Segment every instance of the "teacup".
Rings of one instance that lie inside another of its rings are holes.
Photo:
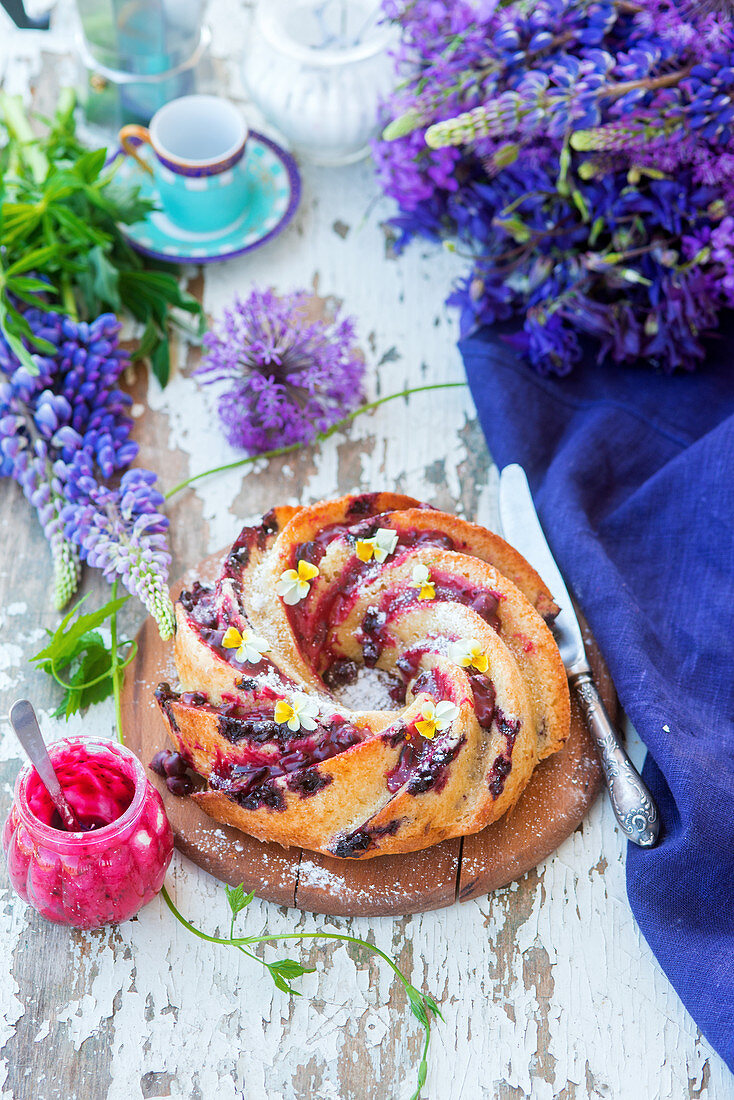
[[[124,152],[134,158],[146,172],[154,175],[165,212],[174,224],[190,232],[209,233],[221,231],[240,217],[246,202],[247,186],[243,163],[248,131],[243,117],[230,101],[216,96],[197,94],[172,100],[155,113],[148,128],[130,124],[120,129],[119,138]],[[149,162],[140,155],[138,147],[142,142],[150,145],[157,161],[154,171]]]

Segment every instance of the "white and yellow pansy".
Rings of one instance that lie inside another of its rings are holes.
[[[307,597],[310,591],[311,586],[310,582],[319,575],[319,567],[301,559],[297,564],[297,568],[285,570],[282,574],[276,587],[276,591],[286,605],[295,605]]]
[[[415,722],[415,726],[418,732],[427,739],[433,739],[437,732],[444,732],[459,716],[460,710],[457,705],[448,700],[442,700],[438,704],[430,697],[421,704],[421,719]]]
[[[235,627],[229,626],[222,639],[222,644],[225,649],[236,649],[235,658],[241,663],[256,664],[260,662],[263,655],[270,650],[270,645],[266,639],[248,630],[241,632]]]
[[[450,643],[447,656],[455,663],[463,667],[472,668],[481,673],[486,673],[489,666],[489,658],[483,650],[480,642],[475,637]]]
[[[398,532],[385,528],[379,528],[373,537],[356,540],[355,549],[357,556],[362,562],[368,562],[373,558],[380,564],[384,563],[388,556],[393,554],[397,546],[399,537]]]
[[[278,701],[275,706],[274,715],[276,723],[287,726],[293,732],[297,732],[302,729],[306,731],[312,731],[316,729],[319,713],[318,704],[306,694],[302,692],[296,692],[291,703],[284,699]]]
[[[435,585],[431,578],[430,572],[427,566],[421,563],[414,566],[412,572],[412,577],[411,586],[419,589],[418,600],[431,600],[435,598]]]

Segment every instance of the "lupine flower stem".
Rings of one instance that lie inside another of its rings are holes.
[[[546,114],[562,109],[562,96],[557,92],[538,97],[535,101],[529,100],[521,107],[519,103],[510,110],[498,110],[497,101],[493,101],[434,124],[426,128],[425,141],[429,147],[435,149],[453,145],[467,145],[482,138],[499,134],[511,134],[516,129],[522,129],[523,119],[532,113],[539,112]],[[690,73],[691,65],[680,70],[650,79],[642,79],[601,86],[595,93],[598,98],[616,100],[635,90],[651,91],[676,85]]]
[[[118,614],[116,608],[110,618],[110,633],[111,671],[112,687],[115,711],[115,731],[119,742],[123,743],[121,698],[122,682],[122,670],[120,666],[118,644]],[[111,587],[111,600],[117,600],[118,582],[114,580]]]
[[[494,133],[500,122],[494,102],[481,106],[429,126],[425,135],[427,146],[436,149],[450,145],[464,145]],[[679,83],[690,73],[691,65],[678,70],[655,78],[634,80],[602,86],[595,93],[598,98],[617,100],[632,91],[640,89],[647,91],[671,87]],[[549,112],[560,109],[560,96],[546,96],[536,102],[528,102],[524,110],[525,115],[536,109]],[[395,138],[404,135],[395,133]],[[518,126],[522,116],[518,115]]]

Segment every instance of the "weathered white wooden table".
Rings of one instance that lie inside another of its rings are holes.
[[[158,899],[133,922],[90,934],[46,924],[14,896],[1,872],[0,1088],[12,1100],[129,1100],[172,1096],[198,1100],[386,1100],[411,1094],[421,1034],[388,970],[340,946],[298,949],[318,969],[302,981],[303,997],[290,1000],[257,968],[231,949],[210,946],[185,933]],[[600,800],[580,829],[538,870],[491,897],[405,919],[329,920],[255,901],[246,915],[248,930],[349,929],[391,951],[416,983],[437,995],[446,1021],[434,1030],[426,1095],[437,1100],[530,1098],[564,1100],[732,1100],[734,1080],[688,1016],[635,926],[624,892],[625,848],[606,801]],[[254,283],[283,290],[312,285],[339,297],[358,319],[373,395],[425,382],[462,379],[455,319],[442,305],[458,262],[435,248],[418,245],[394,259],[382,224],[392,211],[378,196],[369,162],[342,171],[303,167],[303,204],[289,231],[258,253],[196,273],[206,309],[212,315]],[[209,480],[177,499],[172,509],[174,574],[232,540],[242,522],[276,503],[307,501],[358,488],[395,488],[493,525],[495,499],[493,470],[467,392],[456,390],[386,406],[318,449]],[[54,693],[25,662],[54,618],[48,596],[49,558],[36,522],[16,486],[0,483],[0,713],[21,692],[36,699],[50,739],[82,730],[112,734],[112,707],[104,704],[67,724],[49,718]],[[189,373],[193,353],[181,347],[177,372],[164,393],[141,372],[131,381],[137,400],[149,403],[138,424],[143,463],[156,466],[165,484],[235,457],[221,439]],[[8,89],[48,107],[58,87],[73,76],[70,3],[59,3],[51,33],[16,32],[0,9],[0,76]],[[223,886],[176,854],[167,882],[181,910],[209,932],[228,924]],[[248,19],[247,6],[216,0],[208,8],[219,89],[244,101],[239,65]],[[4,718],[0,727],[0,813],[6,814],[21,758]],[[639,765],[643,748],[632,740],[632,755]],[[87,580],[97,598],[105,585]]]

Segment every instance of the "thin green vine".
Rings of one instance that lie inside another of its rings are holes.
[[[182,915],[173,902],[164,885],[161,892],[166,904],[175,917],[188,931],[207,942],[236,948],[268,970],[277,988],[295,995],[301,995],[290,984],[290,980],[315,969],[304,967],[295,960],[286,959],[270,963],[247,949],[251,946],[260,944],[309,939],[350,943],[365,949],[386,962],[405,989],[412,1012],[424,1028],[425,1036],[418,1072],[417,1087],[410,1100],[419,1100],[427,1075],[427,1060],[431,1031],[431,1015],[443,1019],[437,1003],[431,995],[423,993],[411,984],[393,960],[378,947],[360,938],[344,934],[324,932],[304,932],[235,937],[234,928],[236,917],[253,899],[254,891],[246,895],[242,883],[235,888],[225,887],[231,911],[230,937],[212,936],[200,930]]]
[[[189,932],[210,943],[234,947],[267,969],[278,988],[293,995],[301,995],[291,984],[292,980],[312,970],[291,959],[267,962],[248,949],[252,946],[283,941],[305,940],[336,941],[360,946],[387,963],[406,991],[412,1013],[424,1028],[425,1036],[418,1070],[417,1087],[410,1100],[419,1100],[427,1075],[427,1058],[431,1035],[431,1016],[444,1019],[434,998],[413,986],[388,954],[369,942],[354,936],[330,932],[270,934],[242,937],[234,937],[235,918],[253,899],[255,893],[245,894],[242,883],[237,888],[225,887],[231,911],[230,937],[209,936],[180,914],[164,885],[161,894],[171,913]],[[111,678],[117,739],[122,741],[122,720],[121,693],[124,667],[134,658],[134,652],[123,661],[119,658],[119,646],[128,642],[118,642],[118,611],[128,597],[117,599],[118,583],[115,579],[112,585],[110,620],[110,666],[108,674]],[[417,393],[452,388],[464,388],[466,383],[431,384],[407,389],[378,399],[357,409],[317,436],[315,441],[323,442],[361,415],[391,401]],[[238,468],[262,459],[269,459],[303,449],[307,444],[299,443],[251,456],[196,474],[173,487],[164,496],[168,499],[194,482],[214,474]]]
[[[322,443],[348,425],[360,416],[396,399],[405,398],[417,393],[452,388],[466,388],[467,382],[452,382],[450,383],[439,383],[409,388],[362,405],[338,421],[327,430],[316,434],[313,442]],[[164,494],[166,500],[194,482],[214,474],[236,469],[263,459],[267,460],[301,450],[311,444],[295,443],[246,457],[227,464],[221,465],[191,476],[178,484]]]

